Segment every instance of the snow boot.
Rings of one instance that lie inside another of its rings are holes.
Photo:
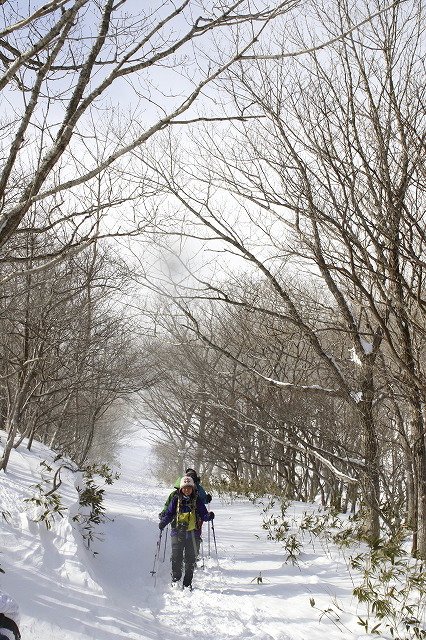
[[[184,590],[186,588],[190,590],[191,592],[192,588],[192,574],[191,577],[184,576],[183,582],[183,586]]]

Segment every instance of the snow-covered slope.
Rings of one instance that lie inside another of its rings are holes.
[[[87,551],[72,517],[77,499],[72,473],[65,473],[60,491],[69,510],[63,518],[58,517],[50,530],[30,520],[35,510],[23,500],[36,492],[31,487],[40,481],[40,460],[53,460],[52,452],[36,444],[30,453],[24,446],[13,452],[8,470],[0,479],[0,506],[4,515],[0,524],[0,565],[6,573],[0,575],[0,589],[12,595],[20,603],[22,640],[115,640],[122,638],[145,640],[215,640],[232,638],[258,640],[353,640],[366,637],[356,623],[355,604],[351,599],[352,583],[345,564],[329,557],[320,547],[305,549],[298,567],[283,563],[284,553],[280,545],[266,540],[260,508],[245,500],[230,502],[214,498],[210,506],[216,513],[214,524],[217,552],[212,529],[204,525],[204,567],[196,568],[193,593],[172,590],[170,586],[170,546],[164,531],[155,577],[151,575],[159,537],[158,515],[170,488],[157,483],[150,467],[150,451],[141,434],[136,441],[122,449],[120,479],[106,489],[107,520],[99,529],[100,539]],[[334,608],[339,616],[323,616],[309,605],[312,597],[320,609]],[[296,512],[307,507],[296,504],[292,508]]]

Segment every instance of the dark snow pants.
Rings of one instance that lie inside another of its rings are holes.
[[[183,563],[185,567],[183,586],[191,586],[197,551],[196,539],[194,531],[188,532],[184,531],[178,533],[178,535],[171,538],[172,554],[172,576],[173,580],[179,580],[182,575]]]

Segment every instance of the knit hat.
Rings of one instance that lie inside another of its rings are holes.
[[[180,485],[180,489],[182,489],[184,487],[189,487],[194,488],[195,485],[194,482],[193,478],[189,476],[184,476],[181,478]]]

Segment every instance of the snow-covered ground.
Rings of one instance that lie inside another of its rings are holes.
[[[321,544],[305,545],[298,566],[284,563],[285,554],[281,544],[267,540],[260,506],[241,499],[233,501],[214,498],[210,506],[216,515],[214,526],[217,554],[212,529],[204,525],[204,566],[195,570],[192,592],[172,589],[170,585],[170,547],[163,532],[156,574],[151,576],[159,538],[158,514],[171,487],[158,484],[151,470],[150,450],[142,435],[122,450],[120,479],[106,489],[107,521],[100,528],[103,540],[95,541],[91,552],[86,549],[71,517],[76,496],[72,474],[65,475],[60,491],[71,510],[62,518],[57,518],[51,530],[30,520],[32,508],[23,500],[35,492],[28,488],[40,480],[40,460],[52,460],[52,453],[37,444],[30,453],[23,446],[13,452],[7,473],[0,476],[0,490],[0,565],[6,574],[0,574],[0,590],[7,592],[18,601],[21,611],[22,640],[115,640],[122,638],[145,640],[222,640],[226,639],[269,640],[354,640],[367,637],[357,622],[357,605],[352,596],[352,577],[343,558],[336,552],[327,554]],[[307,505],[293,504],[289,512],[297,516]],[[317,609],[310,606],[313,597]],[[320,613],[330,608],[336,612]]]

